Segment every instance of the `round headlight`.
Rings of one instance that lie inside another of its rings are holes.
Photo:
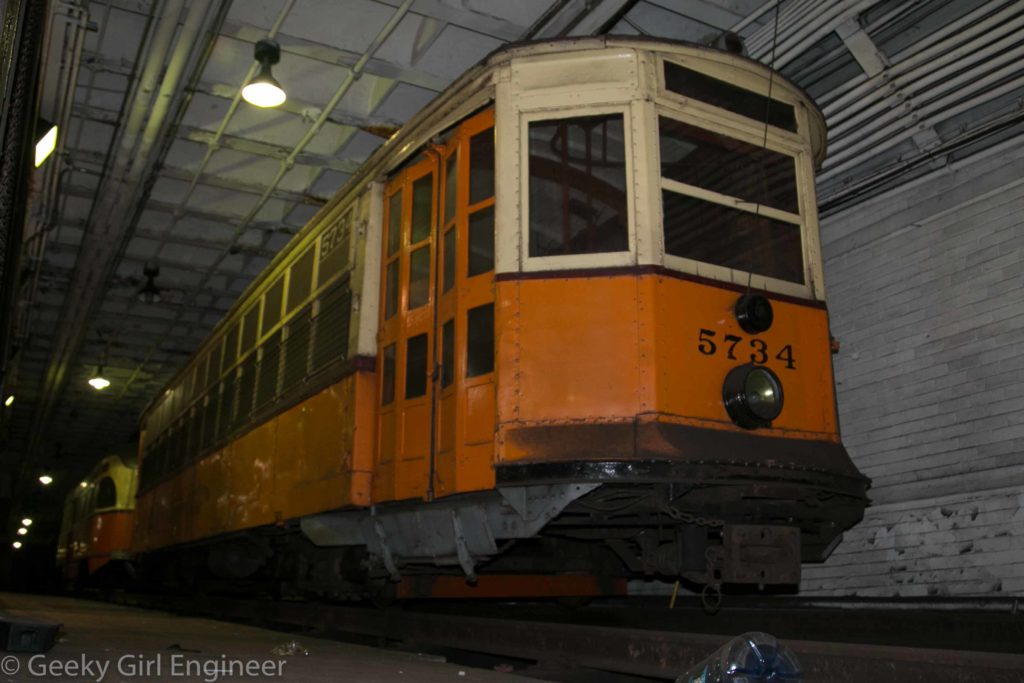
[[[732,369],[727,376],[723,388],[723,400],[728,413],[735,423],[742,427],[749,429],[771,426],[771,422],[780,415],[783,405],[783,389],[780,379],[767,367],[748,364]]]
[[[742,329],[748,333],[755,334],[768,330],[773,322],[773,310],[770,302],[766,297],[756,294],[743,294],[736,302],[734,306],[734,313]]]

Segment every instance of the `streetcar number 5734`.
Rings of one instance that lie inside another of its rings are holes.
[[[699,332],[697,349],[704,355],[713,356],[723,350],[729,359],[735,360],[749,351],[749,361],[757,364],[765,364],[769,357],[770,351],[767,343],[763,340],[755,337],[747,340],[740,336],[728,334],[719,339],[715,331],[702,328]],[[787,369],[795,370],[795,361],[791,344],[785,344],[774,357],[783,363]]]

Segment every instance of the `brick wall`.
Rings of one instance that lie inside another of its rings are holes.
[[[804,566],[805,594],[872,595],[991,595],[1024,593],[1024,147],[1019,139],[978,157],[946,167],[901,189],[822,219],[822,237],[833,334],[843,343],[835,364],[843,439],[860,469],[873,479],[873,506],[825,564]]]

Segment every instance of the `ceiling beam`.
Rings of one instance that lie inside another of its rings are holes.
[[[395,119],[371,116],[365,116],[343,111],[336,109],[328,115],[327,121],[338,125],[355,127],[373,134],[377,131],[399,128],[403,123]],[[276,108],[279,111],[285,111],[306,118],[314,117],[322,111],[318,105],[289,96],[287,100]],[[237,86],[217,83],[206,83],[200,82],[193,90],[198,93],[231,101],[237,93]]]
[[[496,38],[506,42],[518,40],[522,35],[526,27],[514,23],[501,18],[471,9],[467,3],[460,3],[459,8],[442,0],[418,0],[413,13],[429,18],[439,19],[446,23],[451,24]],[[394,8],[400,6],[400,0],[373,0],[376,2]]]
[[[292,54],[309,59],[350,69],[354,67],[361,57],[360,53],[336,48],[282,33],[278,33],[282,54]],[[450,84],[448,79],[420,70],[401,66],[379,58],[370,58],[362,70],[371,75],[394,79],[412,85],[438,92],[443,90]],[[225,21],[222,34],[228,37],[254,44],[267,36],[265,29],[232,21]]]
[[[281,160],[286,159],[292,150],[286,147],[252,139],[222,134],[217,141],[218,146],[242,153]],[[362,164],[362,160],[337,158],[303,151],[296,159],[296,163],[321,168],[326,168],[348,174],[354,173]],[[215,133],[205,129],[182,125],[178,127],[178,135],[186,140],[205,145],[210,144],[214,139]]]
[[[240,226],[243,222],[242,218],[206,210],[191,208],[181,208],[177,204],[155,200],[150,197],[145,204],[145,210],[150,210],[182,217],[192,217],[202,220],[220,223],[233,226]],[[282,227],[297,231],[303,226],[294,226],[284,222],[248,221],[248,227],[264,231],[280,230]],[[62,186],[62,194],[81,198],[94,199],[98,192],[93,189],[70,184]]]

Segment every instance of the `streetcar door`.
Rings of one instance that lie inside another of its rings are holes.
[[[446,141],[441,162],[443,183],[438,212],[440,226],[437,322],[438,350],[435,360],[439,368],[435,386],[437,391],[435,459],[433,466],[433,492],[436,497],[494,487],[493,457],[495,436],[494,311],[495,290],[494,267],[495,223],[494,177],[495,165],[493,109],[487,109],[462,122]]]
[[[434,304],[436,199],[438,187],[437,154],[430,150],[423,158],[392,176],[385,189],[384,232],[382,260],[382,291],[378,351],[381,383],[376,475],[374,479],[374,500],[385,501],[426,496],[430,477],[432,394],[431,376],[434,369]]]

